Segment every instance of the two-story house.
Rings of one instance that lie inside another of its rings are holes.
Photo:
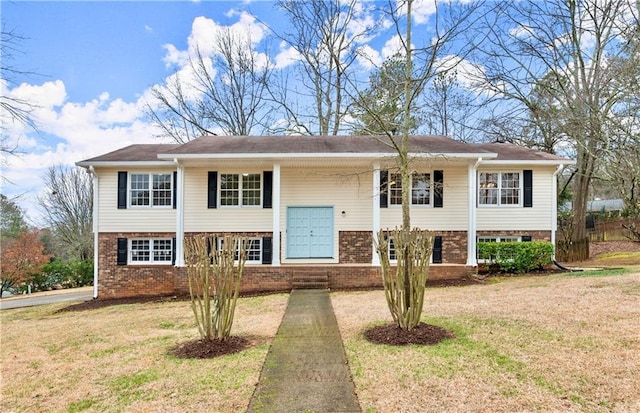
[[[184,238],[203,233],[219,236],[230,233],[247,237],[250,241],[241,291],[248,292],[288,290],[308,273],[325,277],[330,288],[360,288],[381,286],[379,259],[373,246],[377,231],[401,225],[401,182],[397,174],[396,152],[384,139],[367,136],[204,136],[184,144],[149,144],[133,145],[77,163],[92,173],[94,186],[95,295],[102,297],[183,293],[188,291],[184,254]],[[506,143],[468,144],[440,136],[411,136],[409,148],[411,156],[411,226],[432,230],[436,234],[430,277],[457,277],[476,271],[476,245],[478,241],[555,241],[556,221],[556,176],[571,160]]]

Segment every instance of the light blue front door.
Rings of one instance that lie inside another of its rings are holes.
[[[287,207],[287,258],[333,258],[333,207]]]

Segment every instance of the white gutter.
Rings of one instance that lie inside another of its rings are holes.
[[[567,159],[553,160],[494,160],[485,160],[481,163],[484,165],[509,166],[535,165],[538,166],[561,165],[568,164],[574,164],[577,162],[572,160]]]
[[[92,219],[94,250],[94,255],[93,259],[94,263],[93,276],[93,298],[98,299],[98,282],[99,258],[98,215],[99,193],[99,182],[97,174],[96,174],[93,166],[89,166],[88,172],[92,175],[93,181],[92,183],[93,187],[93,204]]]
[[[476,251],[477,219],[477,200],[476,202],[477,194],[477,180],[476,175],[479,164],[483,161],[483,157],[479,157],[474,165],[469,165],[468,172],[468,189],[469,187],[468,196],[468,228],[467,233],[468,237],[467,242],[467,261],[466,265],[476,267],[477,265]]]
[[[173,160],[176,165],[176,181],[173,185],[177,185],[176,196],[176,247],[175,267],[182,267],[185,265],[184,260],[184,167],[180,165],[177,159]]]
[[[557,168],[552,177],[552,195],[551,228],[551,242],[554,247],[553,257],[551,258],[555,259],[556,232],[557,228],[557,177],[560,172],[564,169],[564,165],[560,164]]]

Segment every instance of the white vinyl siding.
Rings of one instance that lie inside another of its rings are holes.
[[[430,170],[443,170],[443,208],[426,207],[422,205],[411,205],[411,226],[432,230],[459,230],[463,231],[467,229],[468,215],[468,192],[467,179],[468,173],[466,165],[447,168],[447,164],[430,168]],[[402,213],[399,207],[380,208],[381,228],[393,228],[402,224]],[[431,173],[431,180],[433,183],[433,173]]]
[[[133,173],[149,174],[149,172],[167,174],[173,174],[174,168],[153,168],[153,172],[147,168],[121,168],[97,169],[99,180],[99,211],[98,228],[99,232],[175,232],[176,224],[176,210],[171,207],[152,208],[146,207],[129,207],[125,209],[118,209],[118,171],[128,171],[129,177]],[[128,191],[131,186],[128,178]]]
[[[207,208],[208,171],[218,171],[218,178],[220,178],[220,170],[225,174],[240,174],[244,173],[257,174],[262,174],[263,170],[251,170],[247,171],[237,170],[232,170],[228,168],[220,169],[212,168],[184,168],[184,233],[195,232],[272,232],[272,209],[253,206],[249,208],[227,207]]]
[[[530,208],[512,206],[505,208],[477,207],[477,231],[519,231],[552,230],[551,222],[552,210],[552,202],[553,198],[552,193],[552,178],[555,168],[553,167],[539,167],[537,168],[522,168],[525,169],[532,169],[533,173],[532,191],[533,195],[533,206]],[[480,169],[481,172],[486,172],[506,170],[506,168]]]

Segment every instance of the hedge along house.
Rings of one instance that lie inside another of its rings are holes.
[[[374,248],[377,230],[401,226],[401,182],[397,174],[395,151],[378,138],[357,136],[270,136],[252,137],[204,136],[184,144],[155,144],[133,145],[78,163],[94,176],[95,297],[115,297],[187,293],[188,287],[184,257],[184,238],[204,233],[211,235],[236,234],[251,240],[241,288],[242,292],[283,291],[312,280],[333,289],[381,287],[380,263]],[[477,264],[476,249],[477,241],[555,241],[556,221],[556,176],[571,160],[509,144],[466,144],[441,136],[411,136],[409,148],[412,158],[411,208],[412,226],[431,230],[436,234],[430,278],[454,278],[474,272]]]

